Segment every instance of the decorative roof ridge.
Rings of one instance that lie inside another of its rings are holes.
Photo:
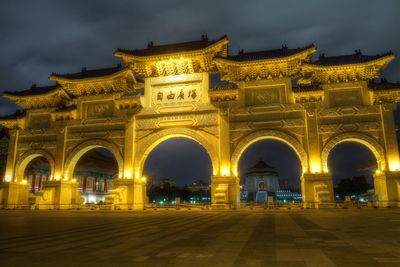
[[[176,53],[188,52],[201,50],[209,47],[223,40],[228,38],[226,34],[221,37],[217,39],[209,41],[207,35],[203,35],[201,40],[190,41],[177,43],[171,43],[159,45],[155,45],[152,41],[148,43],[147,48],[139,49],[127,49],[117,48],[113,55],[124,54],[134,56],[142,57]]]
[[[243,49],[239,50],[239,53],[235,55],[229,55],[226,57],[216,56],[216,60],[217,59],[240,62],[253,61],[260,60],[277,59],[286,58],[300,53],[312,48],[317,49],[313,42],[312,44],[302,47],[292,48],[288,48],[287,45],[282,45],[281,49],[274,49],[246,52],[245,53]]]
[[[100,77],[105,77],[116,74],[116,73],[129,69],[128,66],[123,66],[119,63],[117,66],[104,68],[92,69],[90,70],[85,67],[82,68],[80,72],[62,74],[58,73],[52,73],[50,77],[51,80],[56,80],[60,78],[62,79],[71,80],[76,80],[93,78]]]
[[[44,95],[50,94],[56,90],[62,90],[66,93],[64,89],[62,88],[60,84],[57,83],[53,85],[41,86],[39,87],[34,84],[32,85],[30,89],[23,90],[19,91],[12,91],[14,92],[9,91],[5,91],[3,92],[3,96],[7,98],[7,96],[14,97],[28,97]]]
[[[373,90],[387,90],[396,89],[400,89],[400,83],[399,81],[395,82],[390,82],[385,79],[387,78],[382,78],[378,79],[381,81],[377,82],[376,79],[371,79],[368,83],[368,87]]]
[[[312,65],[325,67],[334,66],[340,66],[345,65],[365,63],[380,59],[386,57],[391,56],[395,57],[395,54],[391,51],[386,52],[381,54],[371,55],[365,55],[360,51],[362,50],[355,50],[355,54],[349,54],[339,55],[327,57],[324,53],[320,54],[318,60],[307,63],[304,64],[308,65]]]

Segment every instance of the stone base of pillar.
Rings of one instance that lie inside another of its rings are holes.
[[[374,179],[375,199],[376,197],[375,205],[379,207],[400,207],[400,172],[379,172],[374,174]]]
[[[240,198],[240,179],[235,176],[211,176],[211,203],[213,209],[224,209],[237,208],[239,204]]]
[[[326,208],[335,207],[334,195],[332,179],[331,175],[326,173],[320,174],[318,173],[314,174],[308,173],[304,173],[301,179],[301,186],[302,192],[303,204],[305,208]]]
[[[23,184],[18,182],[0,182],[0,207],[3,208],[11,209],[22,208],[30,204],[28,202],[29,192],[29,187],[27,184]]]
[[[110,192],[105,201],[109,205],[113,205],[114,209],[121,210],[143,210],[144,208],[146,196],[146,183],[133,179],[117,179],[114,184],[114,189]]]
[[[78,191],[78,183],[76,182],[62,180],[62,181],[53,180],[51,181],[44,181],[42,186],[42,190],[30,195],[29,202],[32,207],[36,209],[74,209],[78,208],[80,204],[82,204],[84,200]]]

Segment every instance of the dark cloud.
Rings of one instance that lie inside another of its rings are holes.
[[[331,55],[351,53],[356,49],[360,49],[367,54],[381,53],[390,50],[400,55],[400,37],[398,33],[400,1],[396,0],[375,1],[355,0],[340,0],[274,1],[254,0],[250,1],[234,0],[224,1],[206,0],[198,1],[158,0],[134,1],[130,0],[108,1],[72,1],[40,0],[12,1],[0,0],[0,92],[7,90],[21,90],[29,88],[33,83],[42,84],[49,84],[48,77],[52,72],[64,73],[78,71],[84,66],[91,68],[103,67],[116,64],[118,60],[111,53],[117,48],[142,48],[151,40],[158,44],[198,39],[201,34],[207,33],[210,38],[217,38],[224,34],[228,34],[230,41],[230,51],[236,53],[240,48],[246,50],[271,49],[279,47],[284,43],[291,47],[303,46],[312,43],[316,44],[320,53]],[[400,60],[395,60],[383,74],[390,80],[400,80]],[[17,107],[4,99],[0,98],[0,115],[13,112]]]

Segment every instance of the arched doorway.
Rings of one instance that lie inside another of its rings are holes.
[[[113,187],[114,181],[118,178],[119,170],[118,163],[112,152],[105,148],[101,147],[93,148],[85,152],[78,160],[73,169],[73,177],[78,183],[78,189],[84,199],[84,204],[101,204],[105,202],[105,197]]]
[[[51,166],[49,161],[43,156],[38,156],[34,158],[27,164],[27,165],[24,171],[23,177],[26,182],[29,186],[29,192],[34,193],[42,190],[43,182],[45,181],[49,181],[51,178]]]
[[[213,174],[213,165],[209,154],[203,146],[193,139],[186,137],[171,137],[161,142],[151,149],[144,159],[143,173],[147,180],[147,190],[149,202],[163,205],[176,204],[177,197],[181,203],[199,204],[197,203],[209,203],[211,199],[210,192],[210,179]]]
[[[373,174],[379,169],[377,159],[372,151],[365,145],[359,142],[349,141],[345,141],[337,144],[330,151],[328,157],[328,168],[332,175],[335,199],[339,201],[350,200],[362,202],[374,201],[374,185]]]
[[[291,146],[280,140],[267,138],[250,143],[242,153],[238,162],[238,174],[240,178],[241,188],[241,201],[253,203],[266,203],[268,198],[280,203],[297,202],[301,202],[300,183],[300,179],[302,172],[302,165],[298,155]]]

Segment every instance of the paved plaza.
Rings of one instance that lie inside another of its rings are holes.
[[[170,211],[120,212],[86,211],[0,211],[0,266],[132,266],[319,266],[400,266],[400,209],[356,209],[338,210],[230,211],[221,212],[211,211]]]

